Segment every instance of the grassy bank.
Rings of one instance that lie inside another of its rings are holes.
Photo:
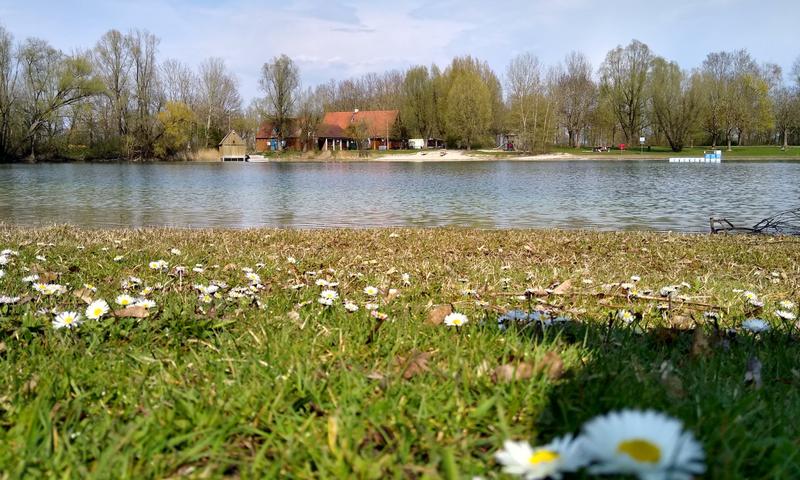
[[[708,478],[800,478],[800,348],[798,334],[774,315],[780,300],[799,300],[800,250],[797,239],[656,234],[535,231],[414,230],[230,231],[25,229],[0,225],[0,248],[18,252],[6,256],[0,294],[20,298],[0,307],[0,470],[5,477],[186,478],[461,478],[502,476],[493,456],[507,437],[545,444],[558,435],[576,432],[588,418],[618,408],[654,408],[680,419],[696,436],[707,453]],[[87,302],[104,298],[113,310],[98,321],[88,320],[75,329],[53,329],[54,309],[84,312]],[[563,321],[497,325],[501,313],[516,309]],[[449,305],[468,316],[470,322],[458,330],[439,324]],[[22,279],[35,273],[41,282],[66,286],[62,294],[40,294]],[[122,293],[151,299],[156,306],[124,309],[113,302]],[[770,321],[772,330],[756,335],[741,329],[741,321],[752,316]],[[339,297],[330,308],[317,302],[323,289],[333,289]],[[757,358],[762,366],[756,382],[745,383],[745,374]],[[755,292],[765,306],[756,308],[735,289]],[[672,298],[660,297],[661,288],[684,283]],[[221,285],[205,299],[194,286]],[[635,315],[630,324],[616,318],[622,309]],[[344,299],[360,307],[356,313],[346,313]],[[163,259],[169,266],[151,270],[149,263]],[[369,285],[381,290],[374,298],[363,291]],[[335,287],[317,286],[319,280],[338,283]],[[376,304],[379,314],[370,314],[369,303]]]

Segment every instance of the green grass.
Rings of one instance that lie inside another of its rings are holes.
[[[779,300],[799,298],[800,241],[790,238],[542,231],[408,230],[80,230],[68,227],[28,229],[0,225],[0,247],[19,250],[0,282],[0,294],[27,296],[33,291],[20,280],[33,271],[57,273],[70,292],[59,297],[32,297],[28,304],[0,305],[0,474],[6,478],[441,478],[502,477],[492,456],[508,437],[545,443],[555,436],[577,431],[585,420],[615,408],[656,408],[682,420],[704,445],[708,458],[708,478],[800,478],[800,347],[796,329],[790,336],[772,315]],[[36,313],[51,308],[84,310],[85,304],[72,292],[91,282],[110,304],[121,291],[120,282],[132,275],[157,288],[151,296],[159,305],[147,319],[108,317],[70,331],[52,329],[52,315]],[[687,281],[684,295],[723,314],[719,330],[703,319],[703,308],[689,309],[674,302],[667,315],[658,311],[656,301],[627,298],[602,285],[626,280],[640,274],[642,291]],[[191,285],[218,279],[232,287],[248,285],[241,267],[253,267],[265,285],[252,299],[220,300],[201,305]],[[496,318],[502,309],[535,307],[577,320],[563,327],[497,329]],[[550,351],[563,360],[563,375],[536,375],[523,381],[494,383],[491,373],[502,364],[538,363]],[[317,303],[319,277],[338,281],[340,295],[363,305],[359,313],[346,314],[340,304],[328,310]],[[425,322],[431,306],[451,302],[471,320],[460,332]],[[510,294],[572,280],[570,293],[520,301]],[[380,310],[389,316],[380,326],[363,308],[366,284],[381,287]],[[773,321],[774,329],[756,340],[736,327],[752,314]],[[747,360],[755,354],[763,363],[763,388],[744,384]],[[148,262],[160,259],[190,267],[186,278],[149,270]],[[751,311],[733,289],[752,289],[767,303],[762,312]],[[637,328],[607,322],[619,307],[641,315]],[[405,368],[414,352],[429,352],[428,364],[412,376]],[[473,290],[490,306],[480,307],[462,291]],[[197,262],[206,266],[204,274],[190,271]],[[297,291],[286,287],[303,282],[309,286]],[[410,273],[410,285],[404,285],[400,274]]]

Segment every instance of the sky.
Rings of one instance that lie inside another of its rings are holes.
[[[558,64],[572,49],[585,53],[597,68],[609,50],[638,38],[656,53],[689,69],[699,66],[709,52],[745,48],[760,62],[776,62],[787,72],[800,53],[800,0],[516,0],[512,1],[440,0],[389,1],[385,0],[283,0],[0,0],[0,23],[19,40],[33,36],[44,39],[65,52],[91,48],[107,30],[146,29],[160,38],[159,59],[175,58],[194,67],[210,56],[222,57],[237,77],[245,101],[260,95],[258,80],[261,64],[285,52],[299,65],[304,86],[313,86],[331,79],[340,79],[419,64],[446,66],[454,56],[469,54],[487,61],[501,77],[511,59],[519,53],[532,52],[546,65]]]

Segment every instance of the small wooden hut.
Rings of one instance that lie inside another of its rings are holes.
[[[233,130],[225,136],[218,146],[220,154],[221,161],[246,161],[246,152],[247,148],[245,142],[238,133]]]

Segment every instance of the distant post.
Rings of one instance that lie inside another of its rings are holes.
[[[643,152],[643,146],[646,140],[644,136],[642,136],[639,138],[640,146],[640,156]]]

